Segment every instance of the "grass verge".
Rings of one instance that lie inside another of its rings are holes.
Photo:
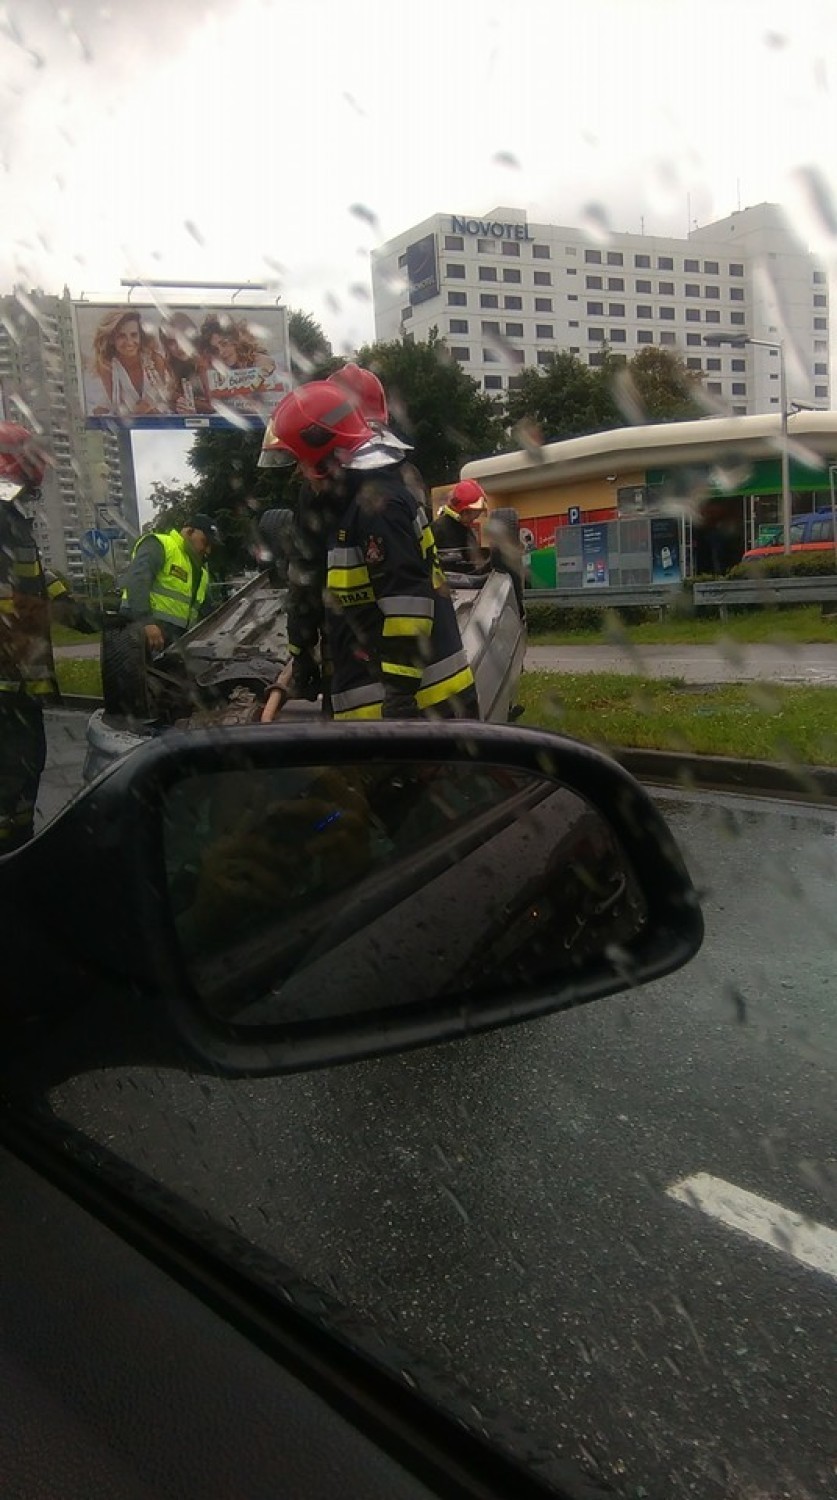
[[[82,644],[91,644],[98,643],[101,639],[101,633],[83,633],[58,623],[53,623],[51,627],[51,634],[53,646],[64,646]]]
[[[64,658],[56,661],[56,669],[58,681],[62,693],[89,696],[102,696],[102,681],[100,664],[97,659]]]
[[[823,618],[819,604],[782,610],[764,609],[732,616],[725,622],[697,617],[684,617],[627,625],[611,612],[603,612],[601,629],[560,630],[529,634],[531,645],[586,644],[653,644],[666,645],[699,644],[711,645],[725,639],[748,644],[837,644],[837,622]]]
[[[658,749],[824,766],[837,766],[837,688],[754,683],[711,686],[614,674],[585,675],[532,672],[522,676],[518,697],[525,707],[524,724],[551,729],[603,746]]]

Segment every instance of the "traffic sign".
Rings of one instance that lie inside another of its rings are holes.
[[[576,525],[580,523],[581,519],[581,512],[579,507],[575,506],[571,506],[568,510],[568,523],[571,525]]]
[[[89,559],[107,557],[110,549],[110,544],[107,536],[101,531],[97,529],[89,529],[81,536],[79,544],[82,552]]]

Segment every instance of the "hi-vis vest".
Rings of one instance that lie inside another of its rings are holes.
[[[54,575],[44,571],[34,537],[31,523],[12,502],[0,502],[0,702],[5,695],[21,692],[40,698],[58,697],[50,630],[49,601],[67,593],[65,585]]]
[[[149,597],[149,609],[155,623],[170,625],[183,632],[196,623],[207,594],[208,582],[208,570],[193,560],[179,531],[173,530],[165,533],[152,533],[155,539],[162,545],[165,555],[163,564],[154,581]],[[196,567],[201,570],[198,585],[193,597],[193,571]],[[141,537],[134,548],[134,553],[147,537]],[[123,593],[123,604],[127,597]]]

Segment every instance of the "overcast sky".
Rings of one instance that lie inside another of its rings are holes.
[[[0,7],[0,155],[5,233],[0,251],[0,284],[117,297],[124,275],[270,282],[271,295],[315,313],[338,348],[350,349],[373,334],[368,271],[369,248],[434,212],[482,213],[498,204],[520,207],[536,220],[579,225],[594,203],[614,229],[684,235],[690,218],[702,223],[764,199],[785,203],[806,243],[833,258],[837,220],[831,205],[837,135],[837,4],[830,0],[567,0],[368,0],[354,6],[347,0],[118,0],[60,4],[47,0],[14,0]],[[182,470],[182,440],[153,434],[136,443],[141,487]],[[817,170],[814,191],[799,168]]]

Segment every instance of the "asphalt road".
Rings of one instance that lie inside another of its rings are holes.
[[[612,672],[643,675],[655,678],[677,678],[696,683],[722,683],[761,681],[794,684],[837,685],[837,646],[789,644],[787,648],[762,644],[741,645],[732,641],[713,645],[661,646],[639,646],[577,645],[543,646],[530,643],[525,658],[525,670],[581,673]]]
[[[661,677],[679,677],[689,682],[714,683],[761,681],[837,685],[837,646],[789,644],[787,648],[764,644],[742,645],[730,641],[713,645],[661,646],[569,645],[553,646],[529,645],[525,660],[526,671],[543,670],[577,673],[614,672]],[[58,657],[99,658],[99,644],[82,644],[55,649]]]
[[[834,1392],[837,1375],[837,1152],[835,1148],[837,814],[730,797],[659,794],[705,896],[707,944],[688,970],[639,992],[469,1042],[311,1075],[253,1082],[192,1078],[173,1070],[123,1069],[75,1078],[55,1091],[52,1103],[60,1115],[353,1309],[363,1323],[409,1352],[400,1371],[422,1384],[424,1363],[470,1394],[475,1418],[547,1475],[569,1457],[629,1500],[770,1500],[832,1497],[837,1491]],[[56,740],[56,772],[70,777],[72,724]]]

